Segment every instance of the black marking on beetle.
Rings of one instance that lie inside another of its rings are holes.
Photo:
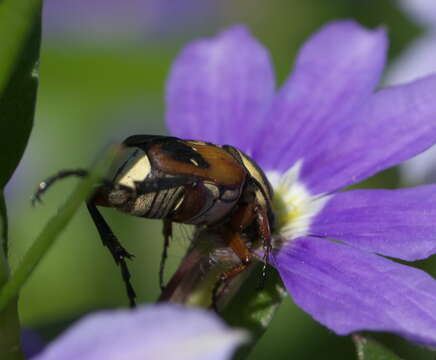
[[[177,140],[177,138],[173,137],[157,135],[134,135],[127,138],[127,139],[123,141],[123,145],[124,145],[128,147],[137,147],[145,151],[147,151],[150,146],[159,143],[164,143],[167,141],[172,141],[170,142]]]
[[[177,161],[192,164],[193,159],[197,164],[193,165],[203,168],[209,168],[210,164],[195,150],[190,145],[186,145],[185,143],[174,137],[154,135],[133,135],[126,139],[123,144],[128,147],[137,147],[143,150],[147,153],[148,150],[152,145],[161,144],[161,148],[165,155],[166,155]]]
[[[159,197],[160,194],[165,192],[169,190],[167,189],[160,191],[153,194],[153,197],[149,206],[149,208],[144,217],[155,218],[156,218],[156,211],[155,206],[156,202]]]
[[[198,164],[194,165],[203,168],[209,168],[210,166],[208,162],[196,151],[190,146],[180,141],[167,141],[162,144],[162,151],[168,156],[177,161],[192,164],[192,161],[194,161]]]
[[[170,215],[175,212],[178,208],[177,204],[183,201],[184,194],[184,190],[182,187],[179,191],[178,189],[171,194],[169,200],[168,198],[168,202],[167,207],[165,211],[166,215]]]
[[[148,179],[147,181],[135,182],[136,191],[138,195],[144,194],[152,192],[156,192],[179,186],[190,185],[194,186],[198,180],[192,177],[188,176],[179,176],[175,177],[171,177]]]

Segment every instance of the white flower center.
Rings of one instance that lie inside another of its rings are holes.
[[[276,233],[274,237],[276,241],[289,241],[310,234],[310,227],[312,219],[319,213],[331,197],[331,195],[327,196],[322,194],[315,195],[311,195],[307,187],[299,179],[302,162],[300,161],[283,174],[276,172],[268,172],[267,176],[271,183],[274,189],[274,210],[276,217]],[[274,244],[278,246],[281,244]]]

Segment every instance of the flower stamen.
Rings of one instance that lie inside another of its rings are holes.
[[[268,173],[267,175],[274,189],[274,198],[273,207],[276,217],[276,222],[275,226],[276,230],[275,239],[279,240],[274,242],[276,247],[285,239],[288,241],[310,234],[310,227],[312,219],[319,213],[331,197],[331,195],[312,195],[304,184],[299,178],[300,171],[302,166],[302,161],[299,161],[287,171],[283,174],[272,172]]]

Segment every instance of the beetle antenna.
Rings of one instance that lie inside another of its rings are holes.
[[[83,178],[89,174],[88,170],[80,169],[76,169],[72,170],[63,170],[41,182],[38,186],[37,189],[32,196],[31,199],[32,206],[35,206],[36,202],[42,203],[41,197],[48,189],[50,187],[57,181],[67,177],[74,176]]]
[[[87,201],[87,207],[101,238],[103,245],[108,248],[117,265],[120,266],[122,278],[125,284],[127,295],[129,300],[129,304],[132,308],[136,306],[135,297],[136,299],[136,294],[130,282],[131,276],[126,263],[125,259],[132,259],[133,255],[126,251],[124,247],[120,243],[99,211],[96,206],[92,201]]]

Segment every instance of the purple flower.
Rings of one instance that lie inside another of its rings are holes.
[[[167,123],[171,133],[177,136],[236,146],[253,157],[267,173],[274,187],[278,230],[274,235],[275,251],[269,262],[275,266],[294,301],[318,321],[341,335],[362,330],[384,331],[396,333],[421,344],[436,346],[436,281],[423,271],[388,260],[385,256],[411,261],[426,258],[436,252],[436,186],[432,185],[400,190],[360,190],[340,192],[343,188],[412,157],[430,147],[436,140],[436,77],[428,77],[406,85],[376,90],[385,62],[387,42],[383,29],[368,30],[351,21],[330,23],[313,36],[303,47],[296,61],[295,70],[279,91],[275,92],[274,75],[268,52],[242,26],[234,27],[212,39],[198,40],[187,46],[176,60],[169,79],[167,97]]]
[[[436,12],[436,8],[434,0],[399,0],[398,2],[400,6],[407,12],[410,17],[415,19],[419,23],[421,23],[430,27],[435,27]]]
[[[387,73],[385,82],[390,85],[403,83],[421,78],[431,73],[436,73],[436,1],[432,0],[400,0],[399,3],[409,17],[414,20],[425,29],[411,44],[394,62],[390,67]],[[400,174],[405,183],[410,184],[434,183],[436,179],[436,168],[435,164],[436,154],[436,147],[434,147],[403,163],[400,167]]]
[[[175,305],[157,305],[129,310],[107,311],[93,314],[86,317],[78,322],[59,338],[47,347],[44,352],[32,360],[71,360],[75,359],[90,360],[112,360],[127,359],[131,360],[154,359],[170,360],[174,359],[185,360],[221,360],[230,359],[234,351],[239,345],[247,340],[247,334],[241,331],[229,329],[214,313],[199,309],[190,309]]]

